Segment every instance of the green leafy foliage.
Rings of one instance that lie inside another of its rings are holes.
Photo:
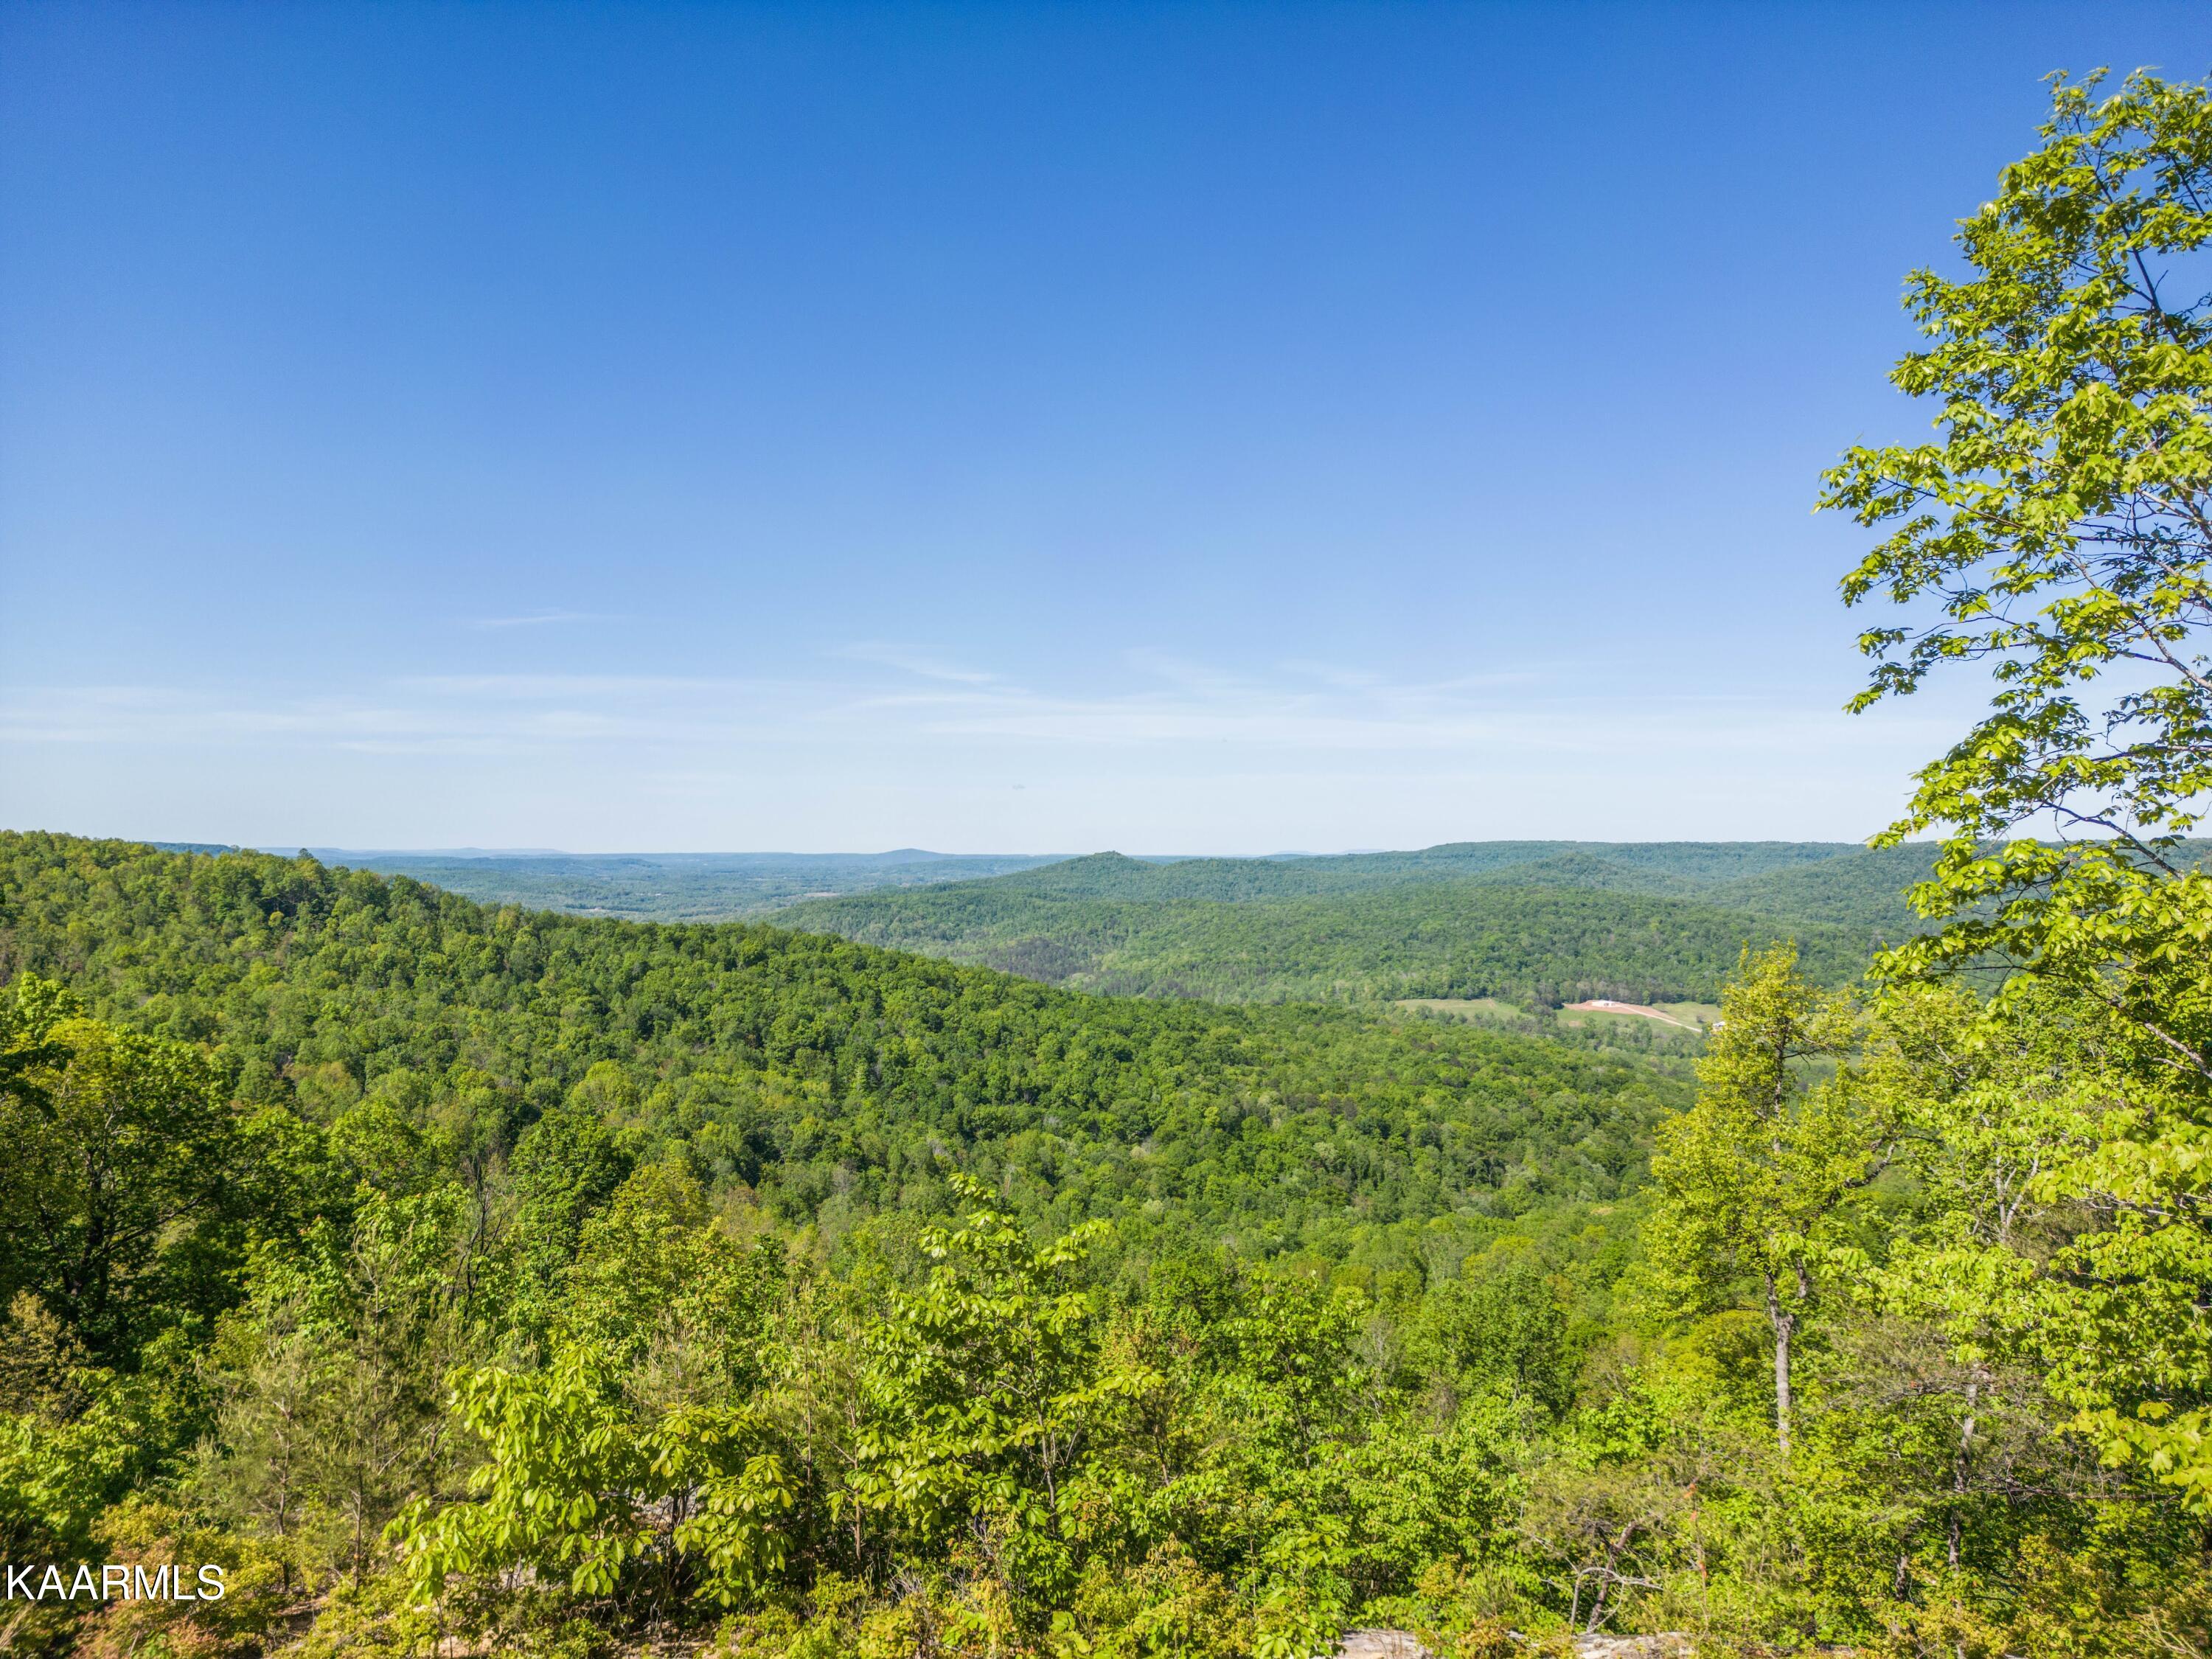
[[[2034,1318],[2054,1389],[2106,1457],[2147,1469],[2204,1503],[2212,1493],[2202,1289],[2210,1270],[2201,1149],[2212,1119],[2212,979],[2205,972],[2212,887],[2179,837],[2198,823],[2212,772],[2205,641],[2212,549],[2212,318],[2203,258],[2212,234],[2212,100],[2204,88],[2140,73],[2100,102],[2091,82],[2057,82],[2039,148],[2005,171],[1997,195],[1960,228],[1960,274],[1916,273],[1908,301],[1932,344],[1899,365],[1898,385],[1938,402],[1941,442],[1856,450],[1830,475],[1827,503],[1890,532],[1845,582],[1852,602],[1884,596],[1910,614],[1862,637],[1877,666],[1861,707],[1963,666],[1988,672],[1989,711],[1949,752],[1922,769],[1911,807],[1889,836],[1945,826],[1944,856],[1916,901],[1948,925],[1887,964],[1900,987],[1961,962],[2001,957],[2021,968],[1987,1009],[1957,1014],[1905,1097],[1939,1116],[1954,1152],[1941,1173],[1961,1202],[1914,1279],[1967,1356],[1989,1349],[1991,1332]],[[2061,840],[1990,842],[2039,822],[2057,824]]]
[[[1694,1107],[1662,1127],[1652,1168],[1661,1197],[1653,1215],[1654,1261],[1692,1305],[1708,1307],[1741,1281],[1750,1280],[1773,1332],[1777,1444],[1787,1455],[1791,1427],[1791,1356],[1794,1336],[1814,1301],[1816,1268],[1835,1239],[1844,1204],[1877,1174],[1890,1155],[1891,1125],[1867,1103],[1849,1072],[1808,1080],[1799,1064],[1845,1054],[1854,1035],[1854,1011],[1844,998],[1824,995],[1796,975],[1795,954],[1784,947],[1746,962],[1723,1002],[1723,1019],[1698,1068],[1702,1087]]]
[[[191,1045],[114,1029],[81,1017],[81,1003],[58,984],[25,979],[0,1030],[6,1058],[5,1091],[0,1093],[0,1135],[9,1152],[0,1163],[0,1296],[31,1291],[60,1316],[97,1358],[112,1359],[133,1352],[161,1313],[203,1309],[237,1243],[222,1224],[234,1214],[222,1167],[240,1153],[240,1124],[209,1059]]]
[[[1501,1653],[1510,1629],[1696,1627],[1716,1638],[2028,1632],[2055,1653],[2094,1621],[2188,1641],[2203,1540],[2153,1449],[2128,1468],[2100,1464],[2101,1413],[2185,1404],[2168,1374],[2194,1328],[2156,1275],[2124,1279],[2150,1235],[2078,1219],[2064,1195],[2021,1199],[1992,1170],[2079,1143],[2081,1106],[1990,1117],[2076,1039],[2044,1018],[2018,1056],[1990,1044],[2005,1006],[1931,990],[1861,1008],[1796,972],[1787,952],[1749,963],[1701,1067],[1696,1103],[1663,1129],[1659,1202],[1638,1189],[1651,1126],[1690,1103],[1665,1066],[1341,1010],[1093,1000],[823,938],[735,927],[676,930],[489,911],[406,884],[308,864],[19,836],[8,843],[9,948],[70,975],[18,980],[12,1018],[29,1051],[74,1020],[114,1053],[137,1024],[194,1059],[240,1147],[224,1233],[228,1290],[149,1278],[146,1334],[104,1366],[77,1308],[26,1289],[1,1341],[0,1519],[12,1547],[88,1550],[133,1528],[199,1540],[258,1588],[229,1611],[166,1615],[161,1639],[274,1641],[278,1610],[306,1595],[319,1607],[301,1652],[437,1640],[438,1633],[554,1651],[672,1629],[719,1630],[729,1652],[909,1654],[1267,1654],[1325,1652],[1358,1621],[1395,1621],[1431,1632],[1441,1652]],[[49,1621],[43,1643],[149,1639],[155,1627],[106,1614]],[[1787,1456],[1778,1435],[1771,1280],[1789,1322]],[[10,1074],[28,1111],[64,1059],[58,1049]],[[2074,1587],[2075,1613],[2051,1607],[2010,1562]],[[2123,1352],[2123,1329],[2169,1333],[2149,1352]]]
[[[1911,808],[1888,838],[1947,826],[1942,862],[1918,898],[1936,916],[1999,899],[1997,914],[1948,928],[1915,958],[1954,961],[1995,946],[2045,966],[2094,974],[2148,916],[2114,933],[2101,919],[2149,902],[2182,868],[2175,838],[2196,823],[2212,771],[2203,629],[2212,621],[2205,496],[2212,469],[2212,319],[2201,257],[2212,234],[2212,108],[2201,88],[2139,75],[2100,104],[2089,84],[2057,83],[2040,148],[2006,170],[1997,195],[1960,227],[1963,274],[1914,273],[1907,303],[1932,345],[1903,360],[1893,376],[1902,391],[1937,401],[1942,442],[1854,449],[1828,477],[1824,504],[1890,531],[1845,581],[1850,603],[1885,597],[1911,614],[1861,636],[1877,667],[1856,707],[1910,692],[1952,667],[1983,665],[1993,684],[1989,713],[1947,754],[1922,770]],[[1984,843],[2040,820],[2068,833],[2060,843],[2014,840],[1995,856]]]

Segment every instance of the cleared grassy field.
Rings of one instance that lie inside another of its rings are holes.
[[[1524,1023],[1529,1017],[1526,1011],[1498,999],[1414,998],[1399,1000],[1395,1006],[1404,1008],[1424,1010],[1462,1018],[1479,1019],[1502,1019]]]
[[[1448,1018],[1495,1030],[1540,1035],[1548,1030],[1562,1037],[1576,1032],[1577,1041],[1608,1045],[1620,1042],[1641,1052],[1692,1055],[1702,1048],[1705,1036],[1720,1015],[1717,1003],[1679,1000],[1647,1006],[1672,1018],[1664,1020],[1624,1012],[1561,1009],[1540,1014],[1499,999],[1397,999],[1392,1006],[1408,1012]]]

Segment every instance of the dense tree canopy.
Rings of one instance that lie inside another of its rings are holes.
[[[1662,1073],[1533,1042],[1344,1012],[1232,1009],[1073,996],[982,973],[767,927],[647,927],[485,908],[419,885],[252,854],[198,858],[50,836],[0,836],[0,934],[15,969],[73,976],[94,1008],[167,1037],[216,1043],[237,1096],[329,1125],[339,1155],[392,1158],[387,1122],[423,1121],[426,1149],[501,1143],[568,1100],[648,1157],[678,1150],[708,1178],[742,1182],[771,1212],[837,1226],[908,1198],[929,1208],[943,1169],[969,1162],[1030,1206],[1070,1221],[1103,1214],[1170,1215],[1264,1251],[1304,1238],[1340,1251],[1355,1238],[1461,1212],[1506,1213],[1540,1194],[1607,1199],[1638,1168],[1643,1132],[1680,1095]],[[608,1177],[545,1170],[526,1139],[518,1166],[533,1181],[569,1185],[569,1226]],[[538,1134],[562,1141],[599,1132],[547,1122]],[[603,1158],[578,1145],[562,1160]]]
[[[1642,1002],[1713,1000],[1747,944],[1761,946],[1781,936],[1798,939],[1809,968],[1827,981],[1854,979],[1882,935],[1879,928],[1729,909],[1705,901],[1575,884],[1604,878],[1584,860],[1510,867],[1491,878],[1381,884],[1343,895],[1140,899],[1063,896],[1036,887],[1052,868],[1020,878],[807,903],[783,914],[779,921],[892,948],[913,950],[1100,993],[1243,1001],[1376,1001],[1406,998],[1496,998],[1536,1008],[1601,996]],[[1887,935],[1898,943],[1915,929],[1906,920]]]

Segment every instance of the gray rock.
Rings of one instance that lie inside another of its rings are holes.
[[[1410,1634],[1400,1631],[1379,1629],[1363,1629],[1346,1632],[1337,1651],[1339,1659],[1431,1659],[1431,1654]]]
[[[1677,1633],[1638,1636],[1583,1636],[1573,1638],[1572,1651],[1576,1659],[1692,1659],[1695,1650],[1688,1637]],[[1429,1651],[1409,1633],[1395,1630],[1364,1629],[1346,1632],[1337,1650],[1337,1659],[1433,1659]]]

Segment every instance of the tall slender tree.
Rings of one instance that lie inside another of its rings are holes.
[[[1792,1440],[1794,1346],[1817,1296],[1818,1258],[1837,1230],[1843,1207],[1886,1161],[1887,1123],[1864,1103],[1844,1067],[1854,1035],[1855,1009],[1847,996],[1820,990],[1797,974],[1794,948],[1785,945],[1746,958],[1724,996],[1720,1022],[1698,1066],[1701,1089],[1693,1107],[1661,1128],[1652,1167],[1661,1195],[1650,1234],[1656,1256],[1686,1302],[1708,1305],[1732,1300],[1747,1286],[1769,1322],[1772,1345],[1776,1436],[1785,1455]]]

